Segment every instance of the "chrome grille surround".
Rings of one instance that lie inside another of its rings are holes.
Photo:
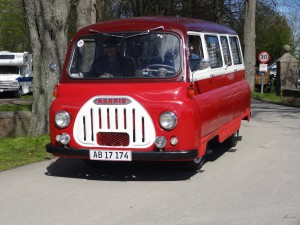
[[[73,135],[76,142],[84,147],[97,147],[113,149],[124,148],[145,148],[150,146],[154,143],[156,134],[153,122],[149,114],[143,106],[136,100],[128,96],[95,96],[85,103],[77,114],[73,130]],[[129,137],[129,142],[127,146],[118,145],[113,142],[109,147],[107,143],[102,145],[97,139],[97,133],[107,133],[107,135],[116,135],[120,133],[127,133]]]

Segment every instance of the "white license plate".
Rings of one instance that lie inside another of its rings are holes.
[[[0,88],[0,92],[3,92],[5,90],[1,89]]]
[[[119,151],[101,150],[90,150],[90,159],[92,160],[96,160],[113,161],[132,161],[132,156],[131,151]]]

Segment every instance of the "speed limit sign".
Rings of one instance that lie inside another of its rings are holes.
[[[258,55],[258,59],[260,63],[266,63],[270,60],[270,56],[269,53],[268,53],[264,51],[262,53],[261,51]]]

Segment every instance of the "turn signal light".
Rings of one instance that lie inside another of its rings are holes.
[[[188,92],[188,96],[189,98],[193,98],[195,95],[194,89],[189,89]]]
[[[58,98],[58,85],[56,85],[53,91],[53,96],[56,98]]]

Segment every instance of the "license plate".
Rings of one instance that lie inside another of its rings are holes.
[[[0,88],[0,92],[3,92],[5,90],[1,89]]]
[[[131,151],[118,151],[100,150],[90,150],[90,159],[93,160],[113,161],[132,161],[132,156]]]

